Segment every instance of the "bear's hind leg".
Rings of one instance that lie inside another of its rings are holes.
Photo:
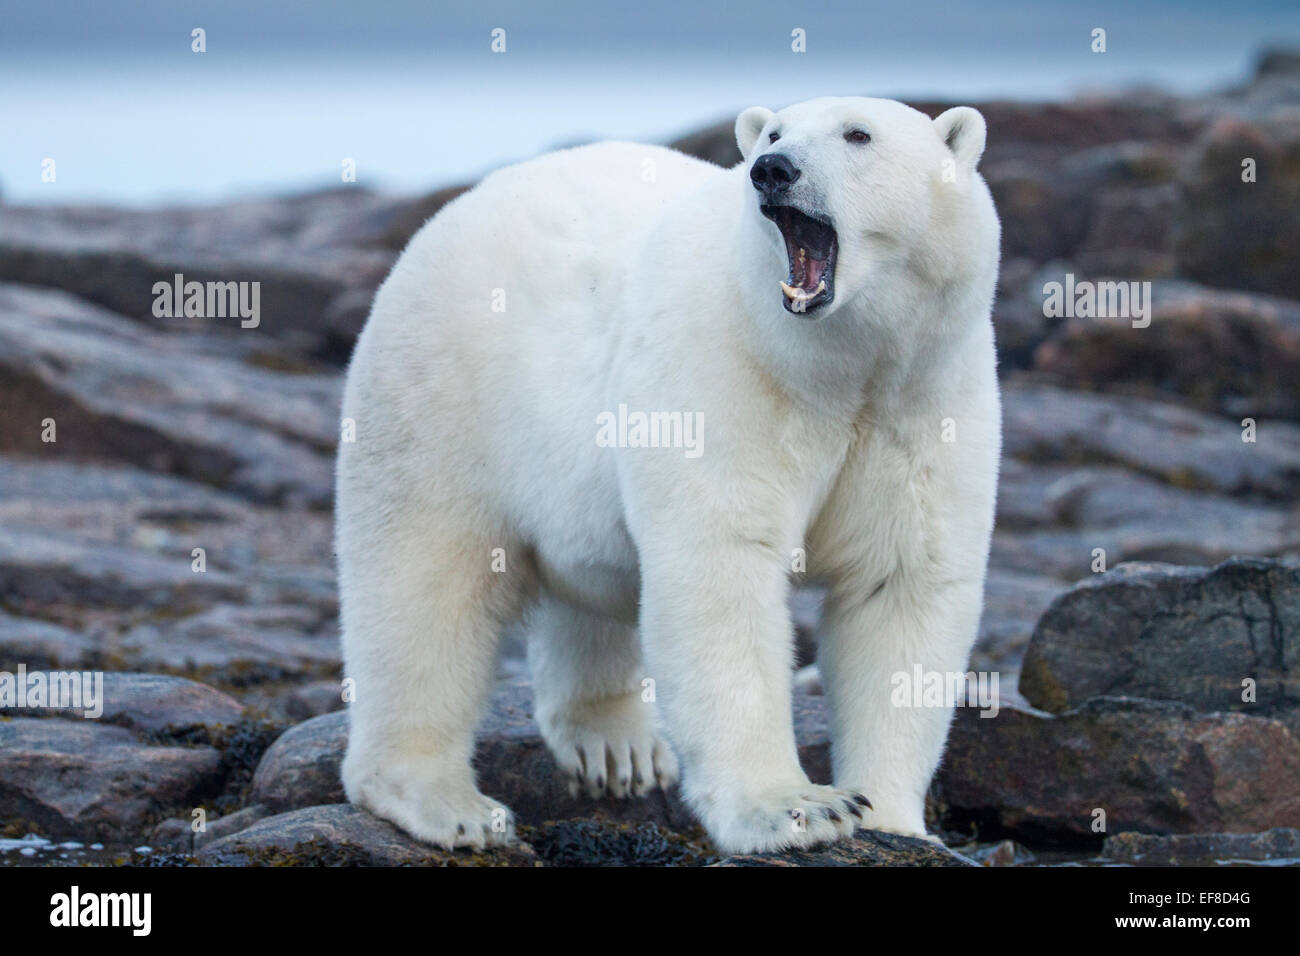
[[[519,612],[526,593],[527,571],[492,573],[492,544],[445,512],[405,513],[400,529],[354,520],[338,541],[346,676],[355,682],[355,700],[349,705],[350,736],[341,774],[348,799],[421,839],[447,847],[488,845],[509,842],[515,832],[511,812],[478,791],[471,763],[474,731],[484,712],[494,678],[499,637],[503,622]],[[386,513],[377,507],[369,519]]]
[[[544,596],[528,619],[528,655],[534,683],[536,720],[561,772],[567,777],[572,795],[584,790],[588,796],[643,796],[656,786],[666,789],[677,780],[678,767],[672,749],[659,733],[653,697],[642,684],[645,675],[636,627],[570,607],[552,596]]]

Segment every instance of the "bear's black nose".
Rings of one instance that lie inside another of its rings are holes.
[[[756,189],[768,196],[778,194],[788,189],[799,177],[801,173],[786,155],[779,153],[770,153],[762,156],[755,162],[750,171],[750,178]]]

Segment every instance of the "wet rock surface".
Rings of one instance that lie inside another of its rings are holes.
[[[1292,828],[1275,828],[1261,833],[1241,834],[1207,834],[1164,836],[1136,833],[1123,833],[1106,839],[1102,855],[1114,862],[1153,866],[1211,866],[1231,862],[1284,863],[1300,861],[1300,830]]]

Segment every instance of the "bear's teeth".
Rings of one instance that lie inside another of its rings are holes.
[[[793,301],[806,301],[811,299],[822,292],[826,288],[825,280],[821,279],[816,289],[808,291],[790,286],[784,281],[780,282],[781,287],[787,298]]]

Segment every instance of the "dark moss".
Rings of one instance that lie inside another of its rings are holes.
[[[717,861],[717,856],[706,843],[698,842],[690,836],[660,829],[653,821],[637,824],[575,819],[520,828],[520,836],[534,847],[538,856],[547,866],[702,866]]]

